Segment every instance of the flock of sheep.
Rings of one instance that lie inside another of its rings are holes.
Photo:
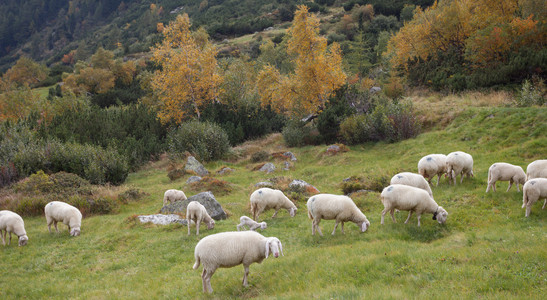
[[[275,237],[265,237],[254,230],[267,228],[266,222],[256,222],[262,212],[268,209],[275,209],[274,218],[280,209],[286,209],[292,218],[296,215],[297,208],[291,200],[284,195],[282,191],[263,187],[253,192],[250,197],[252,219],[242,215],[236,231],[213,234],[200,240],[196,246],[194,254],[195,259],[194,270],[203,265],[202,280],[204,292],[212,293],[210,280],[216,269],[244,265],[243,285],[247,286],[247,279],[250,264],[255,262],[260,263],[271,255],[277,258],[279,254],[283,255],[281,241]],[[405,172],[394,175],[388,187],[384,188],[380,196],[384,209],[381,216],[381,224],[384,224],[385,213],[390,212],[393,222],[395,210],[409,211],[406,224],[414,212],[417,216],[419,227],[422,214],[429,213],[441,224],[445,223],[449,213],[435,202],[430,185],[433,178],[437,176],[437,187],[443,175],[456,185],[456,177],[460,174],[462,184],[464,176],[473,176],[473,157],[466,153],[459,151],[446,155],[440,154],[429,154],[418,161],[418,173]],[[500,181],[509,181],[508,192],[514,182],[520,192],[519,184],[523,185],[523,203],[522,208],[526,207],[526,217],[530,215],[531,206],[540,199],[545,199],[543,209],[547,201],[547,160],[536,160],[528,165],[526,174],[520,166],[499,162],[489,167],[487,192],[491,189],[495,190],[495,182]],[[335,221],[333,236],[339,223],[344,234],[344,222],[354,222],[363,233],[369,228],[370,223],[350,197],[342,195],[318,194],[309,198],[307,202],[308,217],[312,220],[312,236],[317,231],[322,236],[319,224],[322,219]],[[82,216],[78,209],[64,202],[52,201],[46,205],[44,209],[49,233],[53,223],[57,232],[57,222],[62,222],[67,225],[71,236],[79,236]],[[10,233],[8,245],[11,243],[11,232],[19,236],[19,246],[25,246],[28,241],[22,218],[14,212],[3,210],[0,213],[0,235],[5,246],[6,233]],[[196,224],[196,234],[199,235],[200,222],[206,223],[209,230],[214,228],[215,223],[203,205],[196,201],[191,201],[187,207],[188,236],[192,222]],[[187,199],[184,192],[172,189],[165,192],[163,202],[164,206],[169,202]],[[250,231],[239,231],[247,226]]]

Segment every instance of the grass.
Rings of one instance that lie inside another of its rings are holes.
[[[178,225],[161,226],[136,224],[134,215],[157,213],[161,207],[163,191],[170,188],[188,189],[185,181],[189,175],[172,182],[168,179],[165,162],[158,162],[129,175],[127,184],[150,194],[146,199],[121,206],[117,214],[88,217],[83,220],[81,237],[70,238],[63,224],[61,234],[48,234],[44,217],[24,218],[29,241],[26,247],[1,247],[0,291],[3,299],[26,298],[72,298],[76,299],[135,298],[219,299],[234,298],[328,299],[397,298],[514,298],[541,299],[546,291],[547,235],[545,231],[547,212],[537,203],[528,219],[521,208],[522,194],[514,188],[505,194],[506,182],[498,182],[498,192],[485,194],[487,171],[492,162],[505,161],[525,167],[530,161],[547,157],[547,108],[471,107],[456,103],[463,108],[444,127],[435,122],[434,129],[413,139],[391,144],[379,143],[354,146],[347,152],[332,156],[324,155],[325,145],[286,149],[279,134],[236,147],[237,156],[229,161],[219,161],[205,164],[210,171],[226,166],[235,169],[232,173],[216,177],[231,184],[232,191],[216,198],[231,215],[227,220],[217,222],[213,230],[203,230],[201,236],[187,236],[185,227]],[[415,215],[405,226],[406,211],[397,213],[395,225],[388,217],[384,226],[380,225],[381,205],[378,192],[360,192],[351,196],[372,223],[370,229],[362,235],[354,224],[348,222],[345,234],[329,235],[335,222],[323,220],[320,225],[325,236],[312,236],[304,201],[297,202],[298,211],[294,219],[282,210],[276,219],[270,218],[274,211],[268,211],[260,217],[269,224],[264,236],[277,236],[283,243],[285,257],[267,259],[261,264],[251,264],[248,288],[242,287],[243,267],[219,269],[212,278],[213,296],[202,295],[200,270],[193,270],[193,250],[200,237],[219,232],[235,230],[240,215],[249,215],[249,196],[257,182],[280,176],[304,180],[325,193],[341,193],[341,180],[351,176],[378,176],[406,170],[415,172],[418,159],[429,153],[446,153],[460,149],[473,155],[475,177],[453,187],[443,178],[438,187],[432,187],[436,201],[449,212],[448,222],[442,227],[428,215],[422,217],[422,226],[418,229]],[[282,171],[282,161],[273,161],[278,168],[272,175],[251,170],[251,154],[261,150],[275,152],[290,150],[298,159],[290,171]]]

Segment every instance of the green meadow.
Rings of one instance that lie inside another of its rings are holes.
[[[163,192],[170,188],[183,189],[188,197],[199,192],[190,189],[185,183],[189,175],[171,182],[167,175],[167,161],[154,162],[129,175],[126,185],[140,189],[148,194],[144,199],[124,205],[115,214],[84,217],[81,236],[73,238],[69,236],[65,225],[60,225],[61,234],[48,233],[45,217],[26,217],[25,224],[29,240],[26,247],[17,247],[15,238],[11,246],[0,247],[0,294],[3,299],[39,298],[68,299],[198,299],[202,298],[359,299],[425,298],[430,299],[506,299],[543,299],[546,292],[547,233],[546,228],[547,210],[540,210],[544,202],[534,204],[530,218],[523,217],[522,194],[514,187],[506,193],[508,182],[497,182],[497,192],[485,193],[489,165],[503,161],[525,167],[534,160],[547,158],[547,108],[477,107],[464,105],[446,124],[435,126],[415,138],[396,143],[366,144],[348,147],[349,151],[333,155],[325,154],[327,145],[286,148],[280,133],[238,146],[229,160],[207,163],[204,167],[213,172],[227,165],[236,171],[216,178],[229,182],[232,192],[215,195],[229,215],[228,219],[217,222],[213,231],[202,227],[200,236],[188,236],[186,227],[181,225],[163,226],[137,223],[134,216],[158,213],[162,205]],[[458,150],[470,153],[474,158],[474,178],[465,178],[463,184],[451,185],[443,177],[437,187],[435,177],[432,187],[434,199],[449,212],[447,223],[441,226],[428,215],[422,216],[422,227],[418,227],[415,215],[408,224],[403,224],[408,212],[396,212],[397,224],[386,215],[385,225],[380,225],[382,206],[378,192],[359,192],[350,195],[371,222],[370,230],[361,234],[353,223],[346,223],[345,234],[330,235],[335,222],[324,220],[320,223],[324,236],[312,236],[304,198],[295,202],[299,210],[293,219],[283,210],[272,220],[273,211],[266,211],[259,219],[269,224],[262,234],[279,238],[283,244],[284,257],[271,258],[250,266],[249,287],[242,287],[243,266],[217,270],[211,280],[213,295],[202,294],[201,269],[193,270],[193,250],[200,238],[215,233],[235,230],[241,215],[249,215],[249,198],[255,183],[277,177],[305,180],[324,193],[342,194],[341,183],[350,176],[389,177],[401,171],[417,172],[417,161],[429,153],[447,153]],[[269,175],[255,170],[249,156],[260,150],[271,152],[292,151],[298,159],[288,171],[283,170],[283,161],[272,160],[278,169]]]

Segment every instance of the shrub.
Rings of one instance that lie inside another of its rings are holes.
[[[219,159],[228,153],[230,146],[228,137],[224,130],[219,126],[215,124],[207,122],[190,121],[182,124],[176,129],[168,133],[168,148],[172,155],[179,155],[188,152],[201,161],[210,161]]]
[[[136,201],[148,195],[146,192],[144,192],[137,188],[129,188],[123,192],[118,195],[118,200],[122,203],[127,203],[131,201]]]
[[[261,151],[256,152],[251,155],[251,162],[255,163],[265,161],[267,160],[272,156],[266,151],[261,150]]]
[[[364,177],[358,176],[352,176],[344,180],[340,185],[342,192],[346,195],[350,194],[359,190],[366,190],[380,192],[382,191],[384,187],[388,186],[391,178],[390,175],[384,174],[377,174],[375,175],[368,175]]]
[[[521,90],[520,90],[515,99],[515,105],[522,107],[536,105],[543,105],[547,103],[547,99],[546,94],[547,90],[545,86],[544,80],[540,78],[534,78],[534,80],[525,80],[522,84]]]
[[[301,147],[299,146],[318,144],[321,142],[321,137],[316,129],[309,125],[299,120],[294,120],[287,123],[287,124],[283,129],[282,133],[285,144],[289,147]]]
[[[226,195],[232,191],[232,187],[230,185],[227,181],[217,179],[209,176],[204,176],[200,181],[194,182],[190,184],[191,189],[197,192],[206,191],[210,191],[214,194],[222,195]]]

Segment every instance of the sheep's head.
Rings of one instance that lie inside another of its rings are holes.
[[[79,236],[80,234],[80,227],[75,227],[70,230],[70,235],[73,236]]]
[[[267,223],[265,222],[261,222],[260,225],[261,230],[262,229],[266,229],[267,227]]]
[[[291,217],[294,217],[296,213],[297,209],[296,207],[293,207],[289,209],[289,213]]]
[[[365,221],[358,224],[359,228],[360,228],[361,232],[366,232],[370,225],[370,222],[367,220],[365,220]]]
[[[446,222],[448,215],[447,211],[443,208],[439,206],[437,210],[434,214],[433,216],[433,220],[437,220],[440,224],[444,224]]]
[[[20,236],[19,239],[18,245],[20,246],[24,246],[26,245],[28,241],[28,236],[26,235],[22,235],[24,236]]]
[[[208,230],[209,229],[213,229],[215,224],[214,220],[212,218],[211,221],[207,223]]]
[[[279,257],[279,253],[284,256],[283,252],[282,251],[282,245],[280,241],[280,240],[275,237],[269,237],[271,238],[267,238],[265,248],[265,258],[268,258],[270,252],[272,253],[275,258]]]

